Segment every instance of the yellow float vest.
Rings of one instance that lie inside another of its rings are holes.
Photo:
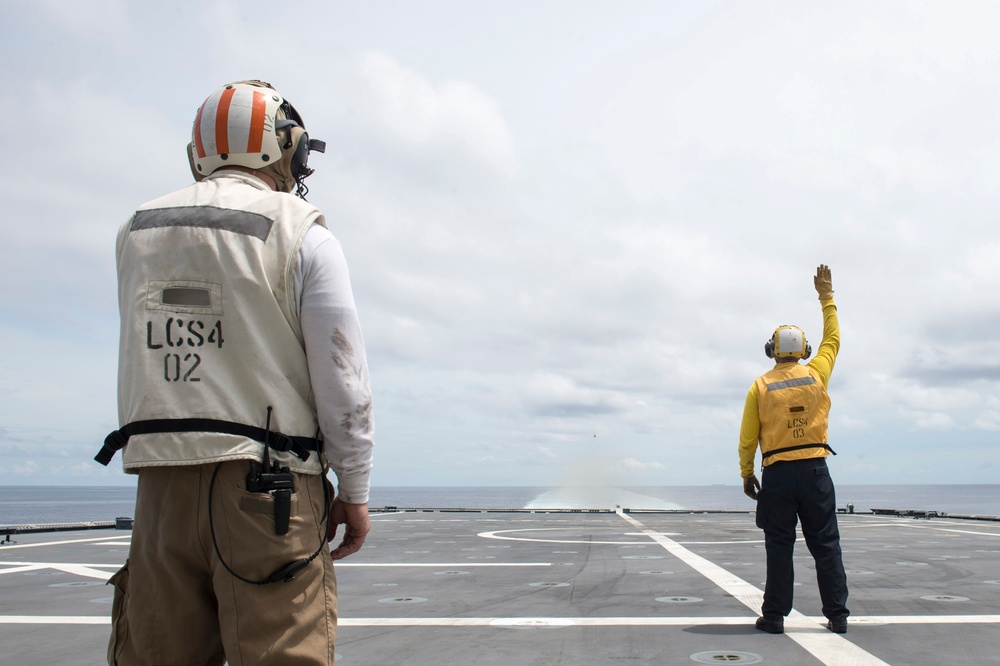
[[[805,459],[828,456],[830,451],[827,440],[830,399],[826,389],[818,373],[808,365],[787,362],[777,364],[774,369],[757,378],[759,419],[761,424],[759,442],[764,467],[778,461]]]

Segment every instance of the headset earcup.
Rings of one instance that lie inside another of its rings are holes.
[[[767,341],[764,346],[765,355],[770,359],[774,357],[773,355],[774,345],[773,339]]]
[[[306,177],[311,173],[308,168],[309,139],[307,133],[299,128],[289,128],[294,146],[290,164],[291,176],[297,180]]]

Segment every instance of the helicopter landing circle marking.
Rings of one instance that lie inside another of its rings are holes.
[[[610,545],[634,545],[644,543],[638,539],[634,541],[606,541],[590,539],[563,539],[520,536],[506,536],[518,533],[553,531],[568,531],[573,528],[560,527],[556,528],[528,528],[512,530],[499,530],[479,533],[477,536],[484,538],[514,541],[569,544]],[[762,540],[737,540],[733,541],[692,542],[678,541],[677,543],[693,545],[716,544],[741,544],[762,543]],[[626,532],[622,536],[649,537],[649,533]],[[657,532],[659,536],[670,537],[679,536],[679,533]]]

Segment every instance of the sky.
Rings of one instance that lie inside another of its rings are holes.
[[[739,484],[738,433],[746,390],[770,366],[762,346],[777,325],[798,324],[817,347],[823,320],[811,279],[818,264],[831,266],[843,344],[831,381],[830,464],[837,484],[996,484],[1000,458],[1000,5],[991,2],[790,2],[404,1],[271,3],[229,0],[158,2],[45,0],[0,3],[0,75],[11,110],[2,133],[0,247],[0,485],[128,485],[135,479],[91,460],[106,434],[117,427],[116,377],[118,322],[114,252],[116,230],[139,204],[191,183],[185,151],[196,109],[213,90],[230,81],[255,78],[271,82],[300,111],[312,137],[327,141],[327,153],[311,157],[310,202],[320,207],[345,251],[367,346],[375,405],[375,486],[579,485],[628,486]]]

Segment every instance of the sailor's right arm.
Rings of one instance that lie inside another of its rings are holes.
[[[760,431],[760,424],[758,406],[758,391],[757,384],[755,381],[749,389],[746,397],[742,420],[739,441],[739,453],[741,477],[746,478],[754,475],[754,463]]]

